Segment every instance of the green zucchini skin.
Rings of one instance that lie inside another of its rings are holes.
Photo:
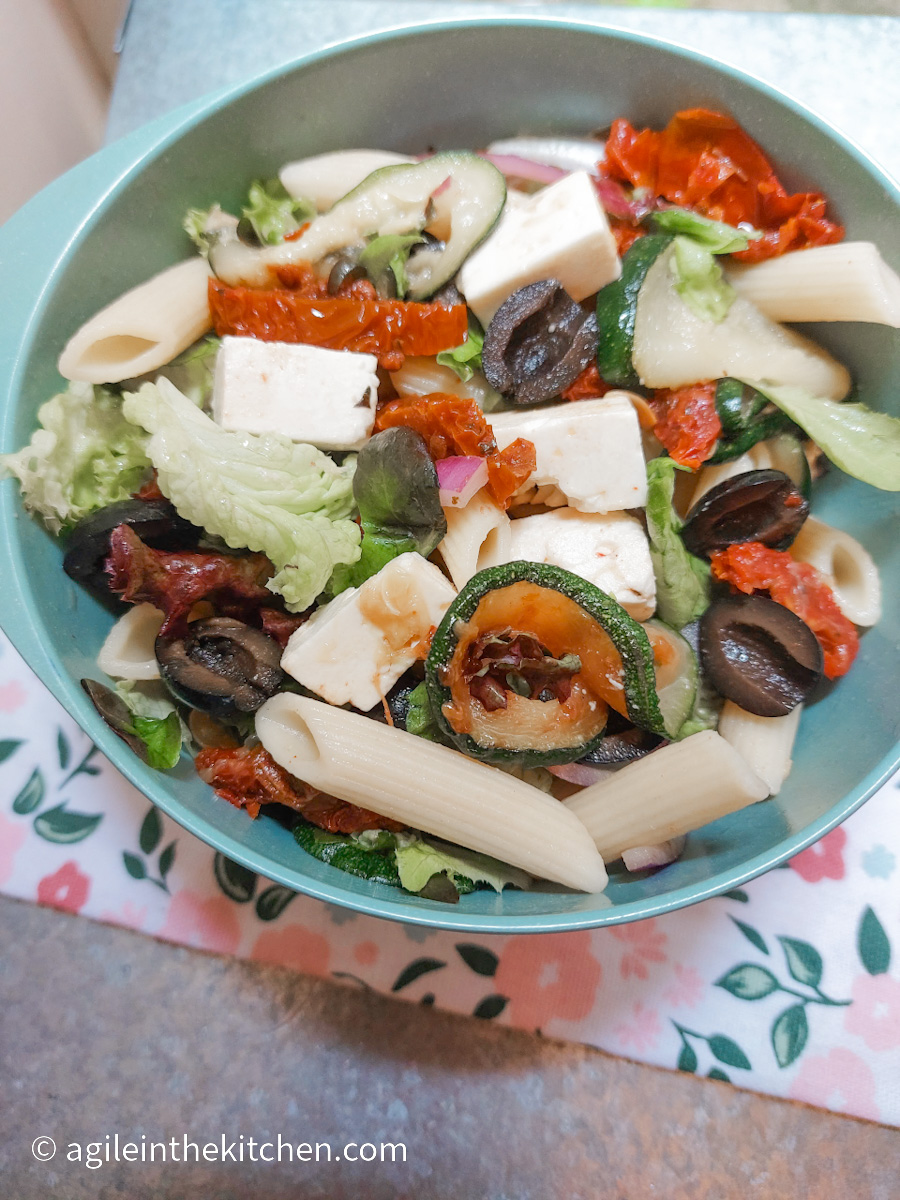
[[[598,370],[604,381],[615,386],[633,388],[641,385],[632,362],[636,311],[638,295],[647,273],[660,254],[670,245],[673,239],[671,235],[650,234],[636,240],[622,258],[622,276],[599,291],[596,311],[599,334],[597,358]]]
[[[631,720],[640,727],[665,735],[665,728],[656,693],[653,653],[646,632],[615,600],[586,580],[555,565],[517,561],[481,571],[470,579],[446,613],[433,638],[425,666],[426,684],[433,712],[443,732],[456,748],[474,758],[498,765],[516,763],[530,767],[558,765],[578,760],[591,751],[604,735],[604,730],[580,746],[546,750],[523,751],[480,746],[470,735],[456,732],[444,716],[443,705],[451,700],[451,690],[440,680],[441,671],[452,661],[458,642],[456,623],[471,620],[482,598],[491,591],[526,582],[557,591],[577,604],[600,624],[620,654],[623,663],[626,706]]]

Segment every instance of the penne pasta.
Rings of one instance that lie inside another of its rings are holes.
[[[463,509],[446,509],[447,532],[437,548],[456,588],[460,590],[477,571],[510,561],[512,544],[509,518],[483,488]]]
[[[165,615],[150,603],[140,603],[131,608],[117,621],[108,634],[98,655],[97,664],[103,672],[113,678],[140,681],[159,679],[160,675],[155,650],[155,642]]]
[[[791,756],[803,705],[797,705],[788,715],[776,717],[761,717],[744,710],[731,701],[726,701],[719,718],[718,732],[737,752],[774,795],[778,793],[791,768],[792,762]]]
[[[658,844],[701,827],[710,822],[768,796],[768,787],[724,738],[710,729],[663,747],[616,772],[613,778],[590,786],[565,801],[565,806],[583,822],[605,861],[614,860],[633,847]]]
[[[167,269],[125,293],[86,322],[71,338],[60,356],[58,369],[65,378],[97,384],[112,383],[137,377],[164,366],[211,328],[211,319],[207,296],[207,286],[210,270],[204,258],[192,258]]]
[[[455,751],[321,702],[283,693],[268,700],[256,714],[256,731],[264,747],[285,770],[322,791],[462,846],[498,858],[533,874],[585,892],[601,892],[608,882],[603,862],[582,823],[560,803],[537,789],[501,771],[466,758]]]
[[[814,566],[826,579],[843,614],[856,625],[871,626],[880,620],[882,608],[880,577],[876,566],[870,555],[858,541],[844,531],[836,529],[815,518],[808,517],[790,549],[791,557]]]
[[[769,317],[777,321],[861,321],[900,327],[900,279],[883,260],[876,246],[869,242],[846,242],[796,251],[749,266],[733,266],[728,273],[729,280],[736,290]]]
[[[474,400],[484,411],[488,411],[499,401],[499,397],[479,371],[475,371],[469,381],[462,381],[452,368],[438,364],[434,358],[413,356],[406,359],[402,367],[389,376],[399,396],[420,396],[438,393],[444,393]]]

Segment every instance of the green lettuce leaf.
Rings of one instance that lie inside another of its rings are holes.
[[[155,384],[144,384],[138,392],[125,395],[123,410],[127,418],[152,434],[146,450],[158,473],[159,487],[184,517],[234,548],[245,548],[267,554],[277,571],[266,587],[282,595],[290,612],[303,612],[323,590],[336,565],[354,563],[359,557],[359,529],[351,519],[353,459],[340,466],[319,450],[281,436],[227,432],[217,425],[164,377]]]
[[[849,475],[882,490],[900,491],[900,420],[887,414],[874,411],[860,403],[841,403],[817,396],[795,386],[777,386],[745,380],[789,417],[819,446],[828,458]]]
[[[701,319],[717,323],[725,319],[736,296],[735,291],[727,281],[713,253],[691,238],[677,235],[673,242],[673,252],[668,264],[675,278],[675,289],[689,308]]]
[[[406,264],[413,247],[426,241],[420,233],[402,235],[392,234],[375,236],[362,251],[359,261],[379,293],[388,294],[395,292],[397,298],[402,299],[406,296],[409,286],[406,270]],[[390,287],[389,273],[394,286]]]
[[[484,337],[483,332],[470,321],[469,327],[466,339],[461,345],[449,350],[440,352],[436,357],[438,364],[449,367],[455,372],[462,382],[470,382],[476,370],[482,370],[482,354]]]
[[[651,555],[657,587],[657,607],[659,618],[676,629],[680,629],[703,613],[709,604],[709,566],[688,552],[680,536],[683,524],[673,506],[675,470],[687,470],[668,457],[650,460],[647,467],[648,493],[646,512]]]
[[[266,246],[283,242],[286,236],[297,231],[302,223],[316,215],[315,206],[305,200],[292,198],[277,178],[254,181],[249,188],[248,203],[242,210],[243,220],[249,225],[259,242]]]
[[[117,681],[115,691],[132,714],[130,728],[122,730],[136,736],[144,745],[147,764],[157,769],[170,769],[178,763],[187,732],[174,705],[161,684],[148,684],[140,686],[133,681]]]
[[[199,407],[205,407],[211,399],[217,354],[222,340],[212,335],[208,335],[187,349],[169,364],[153,374],[155,379],[162,375],[169,379],[178,389]]]
[[[105,506],[128,498],[148,479],[150,464],[146,450],[148,437],[125,418],[120,398],[109,390],[80,382],[72,382],[67,390],[44,403],[37,414],[41,427],[33,434],[29,445],[17,452],[0,456],[0,477],[13,476],[19,480],[26,508],[42,518],[47,527],[54,533]]]
[[[446,739],[435,717],[428,695],[426,682],[422,681],[410,693],[408,699],[409,706],[406,718],[406,732],[436,742],[444,743]]]
[[[750,241],[758,239],[762,234],[755,230],[741,230],[725,223],[712,220],[685,208],[673,207],[652,214],[651,221],[656,228],[666,233],[686,236],[713,254],[728,254],[746,250]]]
[[[461,894],[474,889],[472,885],[483,883],[500,893],[506,885],[528,888],[531,879],[525,872],[485,855],[456,846],[416,838],[411,840],[402,839],[395,856],[401,886],[412,892],[420,892],[435,875],[446,875]]]

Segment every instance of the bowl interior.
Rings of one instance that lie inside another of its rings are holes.
[[[179,223],[187,206],[237,205],[249,179],[274,173],[285,161],[330,149],[370,145],[406,151],[474,146],[520,132],[584,133],[625,114],[636,124],[662,125],[677,108],[703,106],[730,110],[771,155],[788,187],[821,187],[853,239],[872,239],[897,269],[898,196],[863,156],[760,84],[692,55],[634,35],[543,23],[486,21],[477,25],[435,27],[366,39],[340,52],[315,56],[185,123],[173,138],[145,135],[117,187],[108,150],[79,170],[78,184],[57,184],[56,200],[73,204],[57,233],[40,227],[37,201],[0,234],[0,249],[9,264],[28,237],[44,237],[53,257],[49,277],[20,284],[7,270],[7,283],[28,311],[2,347],[9,366],[3,449],[17,448],[31,436],[36,408],[61,384],[54,364],[67,338],[94,310],[189,251]],[[95,658],[111,617],[62,574],[57,544],[22,512],[15,488],[5,484],[0,499],[4,529],[0,613],[10,634],[49,685],[111,758],[160,807],[218,849],[287,885],[374,913],[458,929],[541,930],[605,924],[647,916],[724,890],[794,853],[845,816],[885,774],[899,734],[893,695],[900,640],[895,604],[864,638],[859,662],[835,691],[804,713],[793,769],[780,797],[724,819],[691,836],[684,859],[647,879],[619,874],[601,898],[555,891],[474,893],[452,909],[353,878],[306,857],[275,819],[251,820],[214,796],[185,761],[165,776],[143,767],[97,719],[77,685],[81,676],[98,676]],[[834,470],[816,493],[816,514],[861,538],[880,564],[887,598],[896,596],[900,579],[896,497],[864,486]],[[900,336],[881,326],[847,325],[812,330],[850,367],[867,404],[897,413]]]

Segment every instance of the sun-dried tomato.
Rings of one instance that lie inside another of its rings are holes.
[[[308,618],[308,614],[295,615],[272,608],[264,607],[259,610],[259,615],[261,626],[264,632],[275,640],[284,649],[290,637]]]
[[[640,238],[646,235],[648,231],[644,228],[619,219],[609,217],[610,230],[615,240],[618,254],[620,258],[624,256],[633,244]]]
[[[730,116],[697,107],[677,113],[662,132],[635,129],[626,119],[614,120],[606,144],[605,170],[613,177],[646,188],[669,201],[735,226],[745,221],[764,235],[734,257],[746,262],[762,261],[789,251],[841,241],[845,229],[826,217],[826,197],[816,192],[788,194],[761,149]]]
[[[498,451],[492,428],[474,400],[443,393],[434,393],[426,396],[406,397],[391,401],[378,410],[375,425],[375,432],[402,424],[413,429],[424,438],[430,455],[436,461],[454,455],[486,457],[488,470],[488,489],[498,504],[506,505],[535,470],[536,456],[533,442],[518,438],[503,450]]]
[[[158,483],[157,472],[153,469],[151,478],[136,492],[132,495],[134,499],[146,501],[163,501],[167,499],[160,490]]]
[[[676,389],[659,389],[654,392],[650,405],[656,420],[653,428],[657,438],[675,461],[692,469],[696,469],[711,456],[721,431],[721,425],[716,409],[715,400],[716,382],[706,382]]]
[[[430,356],[462,344],[467,332],[467,306],[374,299],[359,295],[319,296],[305,294],[304,287],[261,289],[228,286],[211,277],[208,287],[209,301],[216,335],[251,336],[261,340],[310,344],[326,348],[374,354],[396,370],[397,355]]]
[[[260,744],[253,747],[226,748],[210,747],[201,750],[194,760],[199,776],[215,790],[217,795],[256,818],[262,804],[277,803],[298,811],[309,821],[331,832],[352,833],[370,829],[402,830],[404,826],[374,813],[328,795],[293,777],[278,764]]]
[[[830,679],[839,678],[849,670],[859,649],[857,629],[840,610],[831,588],[821,574],[809,564],[795,561],[787,551],[774,550],[758,542],[738,543],[711,555],[712,571],[715,578],[731,583],[737,589],[748,594],[758,591],[766,591],[773,600],[787,608],[807,624],[816,636],[823,650],[825,675]]]
[[[592,361],[560,395],[562,400],[571,401],[578,401],[587,399],[600,398],[612,389],[612,385],[606,383],[600,375],[596,362]]]
[[[113,530],[110,539],[110,552],[105,565],[112,590],[131,603],[150,602],[166,615],[160,633],[167,636],[183,631],[187,616],[198,601],[205,600],[211,602],[217,614],[244,619],[262,606],[273,602],[273,595],[264,585],[274,572],[267,556],[258,553],[240,556],[209,553],[155,550],[145,545],[131,527],[123,525]]]

